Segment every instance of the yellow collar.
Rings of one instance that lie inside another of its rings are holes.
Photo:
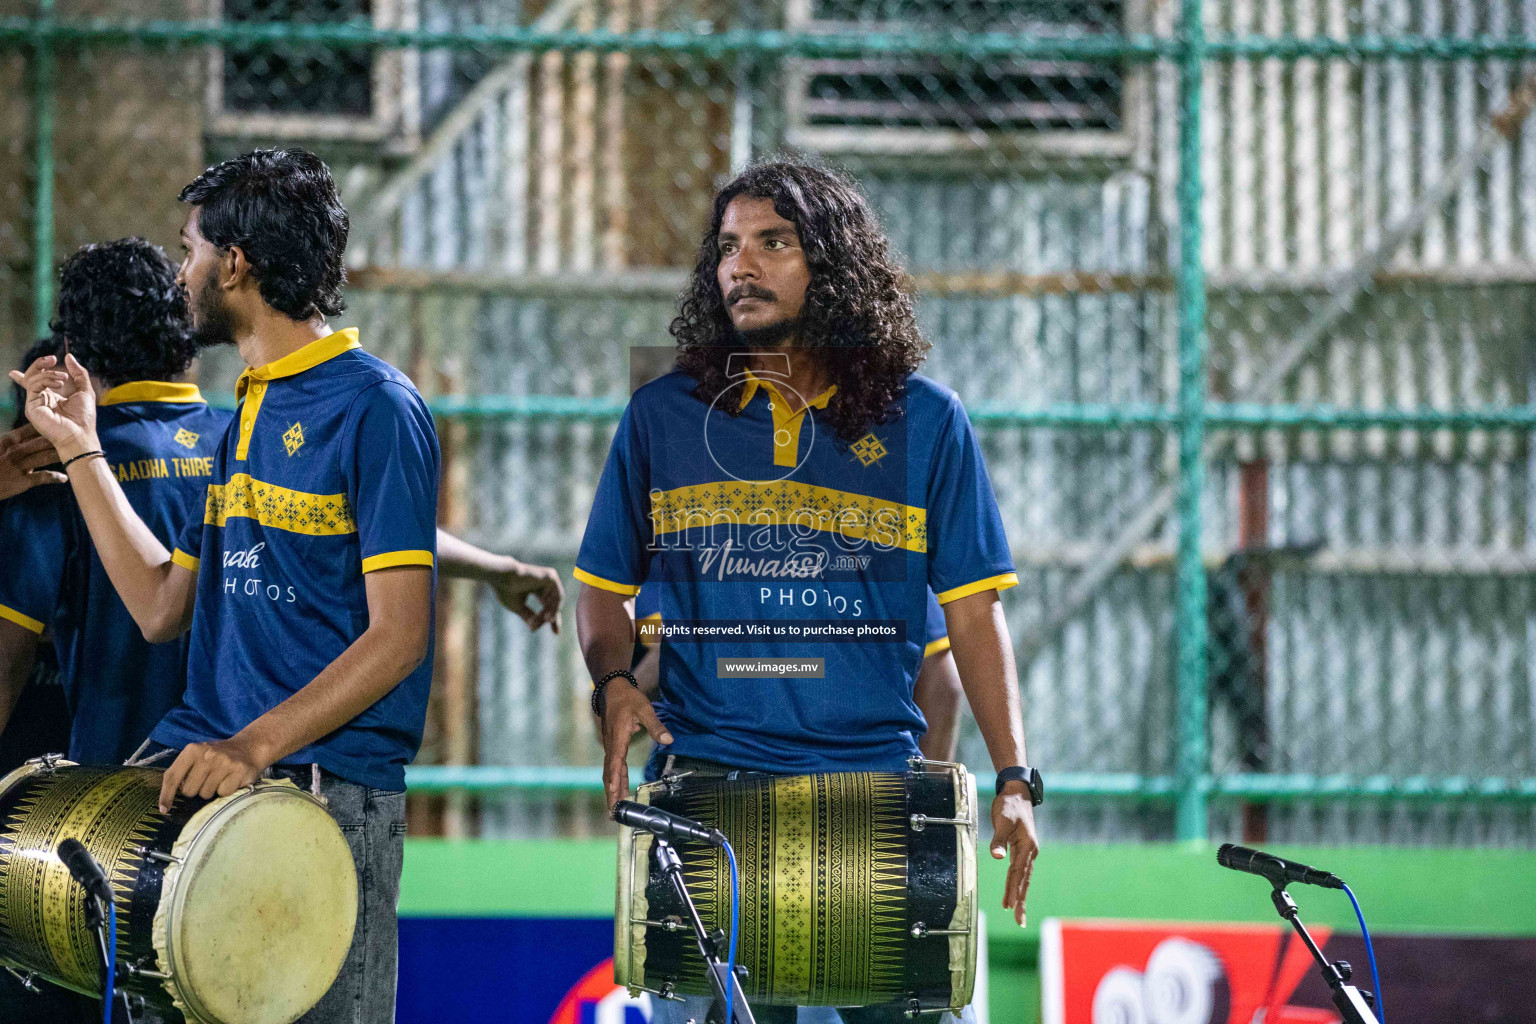
[[[774,419],[777,423],[804,412],[804,408],[793,414],[788,411],[788,403],[771,380],[757,377],[747,370],[747,381],[739,409],[745,409],[755,395],[760,386],[768,391],[774,404]],[[832,385],[815,398],[809,401],[805,408],[825,408],[837,389],[837,385]]]
[[[126,403],[145,402],[193,403],[204,403],[198,385],[187,383],[180,383],[144,380],[128,382],[112,388],[101,395],[96,404],[100,407]]]
[[[267,381],[296,375],[306,371],[346,351],[360,347],[357,328],[347,328],[318,339],[285,356],[259,367],[248,369],[241,375],[236,385],[236,400],[243,398],[251,380]]]

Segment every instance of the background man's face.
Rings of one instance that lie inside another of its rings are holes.
[[[730,317],[738,331],[753,332],[796,319],[801,313],[810,275],[795,225],[778,214],[770,199],[739,197],[730,202],[723,216],[719,236],[719,265],[716,277]]]
[[[193,330],[202,346],[231,344],[235,342],[231,315],[226,306],[223,291],[218,287],[221,262],[219,250],[198,231],[198,209],[194,206],[181,233],[182,261],[179,267],[176,280],[186,293],[188,310]]]

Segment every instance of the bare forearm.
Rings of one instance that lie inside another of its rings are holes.
[[[438,564],[441,574],[448,577],[484,581],[491,577],[504,572],[516,564],[516,560],[484,550],[440,529],[437,532],[437,552]]]
[[[167,624],[182,625],[180,610],[169,608],[175,595],[169,586],[173,569],[170,553],[133,510],[104,457],[84,459],[68,467],[68,476],[94,546],[120,598],[145,634],[163,631]]]
[[[959,725],[959,712],[962,690],[951,653],[947,650],[924,659],[915,687],[914,698],[924,716],[928,729],[918,744],[923,756],[931,760],[952,761],[956,753]]]
[[[344,726],[385,696],[419,665],[426,650],[424,640],[386,624],[371,626],[309,684],[240,732],[240,737],[252,742],[267,764],[274,763]]]
[[[640,660],[633,668],[639,688],[649,699],[654,700],[659,696],[659,669],[660,647],[651,647],[646,649]]]
[[[577,602],[577,619],[578,637],[588,672],[594,680],[600,679],[610,671],[629,668],[633,650],[634,625],[623,596],[585,585]]]
[[[987,591],[950,603],[945,609],[953,655],[965,693],[995,768],[1027,764],[1016,667],[1003,613],[995,591]]]

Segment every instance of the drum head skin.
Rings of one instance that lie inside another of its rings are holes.
[[[183,862],[167,870],[161,904],[155,920],[155,943],[163,971],[173,976],[173,995],[190,1020],[211,1024],[290,1024],[318,1003],[338,976],[352,939],[357,913],[358,886],[353,859],[343,835],[321,802],[286,783],[272,783],[208,804],[189,823],[173,853]]]

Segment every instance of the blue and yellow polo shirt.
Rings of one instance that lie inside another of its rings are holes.
[[[68,757],[84,764],[120,764],[136,750],[163,716],[181,699],[185,683],[186,639],[150,645],[117,594],[95,550],[68,485],[35,487],[0,505],[0,550],[5,551],[5,570],[0,573],[0,616],[39,634],[48,628],[58,651],[61,680],[72,716]],[[190,518],[200,516],[219,443],[231,414],[208,408],[195,385],[141,380],[109,389],[98,399],[97,430],[108,463],[133,509],[163,544],[172,546]]]
[[[281,359],[241,375],[236,391],[240,406],[218,451],[202,517],[188,524],[173,550],[174,561],[198,573],[185,698],[155,729],[154,741],[170,747],[230,737],[307,685],[361,635],[368,625],[365,573],[408,564],[435,567],[435,522],[440,455],[433,420],[419,393],[403,374],[360,348],[356,331],[348,328],[316,341]],[[285,759],[283,764],[316,764],[352,782],[383,789],[403,789],[403,769],[420,745],[432,669],[430,655],[384,698],[347,725]]]
[[[658,583],[659,612],[669,632],[662,650],[660,716],[676,739],[667,752],[769,771],[903,770],[926,726],[912,696],[924,651],[930,587],[940,605],[981,591],[1004,589],[1018,582],[975,433],[956,395],[927,378],[913,374],[890,420],[846,445],[820,419],[836,396],[832,388],[790,413],[782,379],[743,373],[711,407],[694,396],[694,379],[678,370],[638,389],[621,418],[596,495],[574,572],[579,581],[625,595],[636,595],[647,580]],[[824,658],[824,679],[724,676],[718,657]]]

